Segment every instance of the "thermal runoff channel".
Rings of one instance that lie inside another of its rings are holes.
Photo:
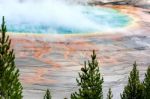
[[[26,33],[41,33],[66,34],[81,33],[85,33],[102,32],[111,31],[124,27],[128,25],[130,21],[130,17],[119,12],[119,11],[108,8],[91,6],[87,5],[75,4],[71,4],[66,1],[51,0],[19,0],[3,0],[1,1],[0,2],[0,16],[5,16],[5,17],[7,24],[8,30],[9,32]]]

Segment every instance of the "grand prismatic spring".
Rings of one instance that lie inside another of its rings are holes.
[[[89,33],[107,31],[111,31],[126,26],[130,23],[131,18],[130,17],[119,12],[119,11],[108,8],[100,7],[89,6],[77,5],[70,5],[64,2],[52,1],[48,1],[36,2],[27,1],[29,2],[24,2],[20,3],[16,2],[12,2],[11,6],[12,6],[11,10],[10,11],[10,6],[5,2],[3,2],[7,4],[3,4],[0,10],[2,10],[2,11],[1,15],[5,15],[6,18],[8,23],[8,30],[12,32],[27,33],[49,33],[53,34],[55,33],[60,34],[64,34]],[[5,10],[4,12],[3,10],[4,8]]]
[[[76,3],[75,1],[71,2],[64,0],[5,0],[0,0],[0,16],[5,16],[7,25],[8,33],[11,37],[12,41],[12,46],[15,50],[16,58],[16,64],[20,70],[21,74],[20,78],[24,88],[23,95],[24,93],[24,99],[42,99],[44,93],[47,88],[51,88],[53,99],[61,99],[65,97],[69,97],[71,93],[77,90],[76,77],[78,77],[78,73],[83,65],[85,60],[89,60],[93,49],[96,50],[97,55],[100,66],[101,72],[104,78],[104,98],[106,95],[106,93],[109,87],[111,87],[114,95],[114,99],[119,99],[119,98],[124,86],[127,82],[128,75],[134,61],[138,62],[141,78],[142,80],[147,67],[150,63],[149,58],[150,60],[150,8],[136,7],[131,6],[127,5],[114,5],[110,4],[102,5],[88,5],[88,3]],[[149,2],[145,3],[149,5]]]

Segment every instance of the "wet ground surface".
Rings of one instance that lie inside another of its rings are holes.
[[[44,92],[47,88],[51,88],[53,99],[62,99],[65,97],[69,97],[71,93],[77,90],[76,77],[78,77],[78,73],[83,65],[85,60],[89,60],[93,49],[96,50],[97,58],[99,62],[101,72],[104,78],[104,94],[106,97],[106,93],[109,87],[111,87],[114,95],[114,99],[119,99],[120,94],[122,91],[123,87],[127,82],[128,75],[132,68],[132,64],[137,61],[140,72],[141,79],[143,79],[144,74],[147,68],[150,63],[149,58],[150,60],[150,15],[144,12],[139,9],[133,10],[126,9],[121,9],[124,11],[128,11],[127,13],[133,14],[135,16],[139,17],[139,20],[136,21],[137,24],[141,24],[136,27],[137,28],[127,29],[114,34],[110,34],[83,36],[78,35],[76,36],[55,36],[47,35],[43,36],[31,35],[11,35],[12,41],[12,46],[15,50],[16,56],[16,63],[21,73],[20,79],[21,79],[24,89],[24,99],[42,99]]]

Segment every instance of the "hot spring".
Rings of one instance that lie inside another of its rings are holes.
[[[106,8],[91,6],[67,3],[63,1],[51,0],[36,1],[32,0],[20,1],[14,0],[16,1],[7,0],[4,0],[0,1],[0,16],[5,16],[8,32],[27,33],[40,33],[67,34],[84,33],[103,32],[112,31],[125,27],[130,23],[131,19],[130,17],[116,10],[108,8]]]

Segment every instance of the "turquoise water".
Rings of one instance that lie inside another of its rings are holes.
[[[126,15],[123,14],[116,10],[111,9],[107,8],[102,8],[87,6],[78,6],[80,7],[76,8],[78,10],[72,10],[72,12],[66,13],[68,11],[68,10],[65,12],[59,12],[59,17],[55,16],[53,18],[49,17],[50,18],[45,21],[43,18],[44,21],[40,21],[32,19],[31,19],[27,17],[20,16],[20,17],[16,22],[16,17],[15,20],[9,19],[7,21],[7,27],[9,32],[31,33],[48,33],[65,34],[84,33],[103,32],[107,31],[111,31],[116,30],[122,28],[126,26],[130,23],[131,19],[131,18]],[[50,13],[52,12],[48,12]],[[47,14],[49,15],[51,14]],[[62,17],[61,15],[62,13]],[[56,21],[55,19],[56,17]],[[66,17],[65,15],[66,14]]]

